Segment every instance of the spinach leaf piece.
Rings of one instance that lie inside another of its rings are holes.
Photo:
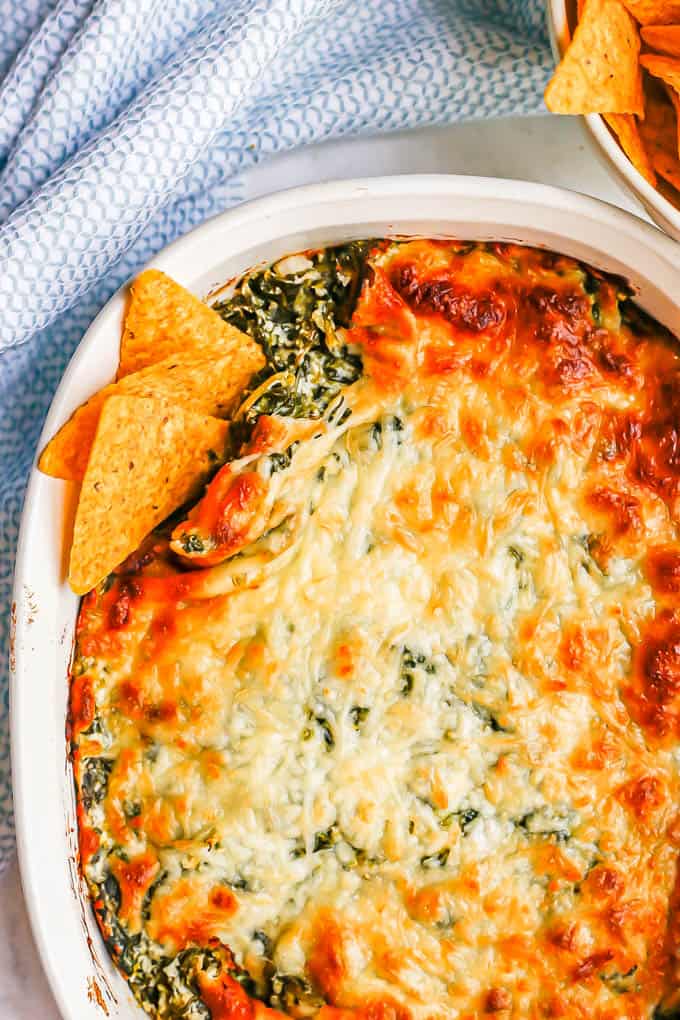
[[[247,333],[261,345],[267,359],[267,366],[253,381],[252,392],[275,373],[279,376],[247,410],[245,425],[252,424],[260,413],[278,414],[296,417],[319,417],[342,387],[358,379],[362,371],[361,357],[348,349],[338,330],[349,326],[366,270],[367,257],[374,241],[356,241],[279,262],[266,268],[247,273],[237,281],[232,296],[213,306],[223,319]]]

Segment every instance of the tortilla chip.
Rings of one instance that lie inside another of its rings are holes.
[[[141,273],[131,286],[131,297],[121,344],[118,378],[140,370],[175,354],[185,353],[220,344],[255,348],[254,341],[234,327],[224,322],[215,311],[161,271],[150,269]]]
[[[669,86],[666,87],[668,96],[674,108],[676,120],[676,136],[678,153],[680,156],[680,93],[677,92]]]
[[[675,188],[676,190],[680,191],[680,161],[676,155],[657,150],[652,156],[653,165],[656,172]]]
[[[577,19],[580,20],[582,19],[586,4],[588,0],[578,0],[577,5]]]
[[[102,410],[77,509],[68,577],[72,588],[79,596],[89,591],[136,549],[147,534],[181,504],[197,496],[217,461],[223,457],[229,425],[225,421],[169,407],[160,400],[127,396],[114,396],[107,399]]]
[[[641,35],[644,42],[651,48],[665,54],[672,56],[680,57],[680,25],[659,26],[655,25],[642,28]]]
[[[647,118],[640,126],[640,132],[646,149],[656,173],[677,189],[680,189],[680,160],[678,154],[678,124],[673,106],[664,93],[660,98],[655,95],[648,96]]]
[[[676,92],[680,92],[680,59],[676,59],[669,57],[652,54],[646,54],[641,57],[640,62],[653,76],[659,78]]]
[[[664,25],[680,23],[680,0],[624,0],[626,6],[635,19],[642,25]]]
[[[615,134],[624,152],[637,171],[654,187],[656,187],[657,179],[650,159],[645,149],[639,130],[636,118],[631,115],[623,114],[606,114],[604,118]]]
[[[640,133],[647,151],[651,159],[653,151],[660,149],[670,154],[675,154],[677,150],[677,124],[673,105],[670,101],[666,91],[661,89],[649,91],[646,101],[646,118],[639,126]]]
[[[179,407],[201,414],[222,417],[231,410],[253,373],[264,366],[265,360],[260,348],[254,344],[234,349],[229,341],[219,346],[174,356],[125,377],[101,390],[80,407],[50,442],[40,457],[39,466],[42,471],[55,477],[77,481],[84,477],[100,414],[105,401],[115,395],[155,398],[166,407]]]
[[[642,81],[638,60],[640,48],[640,41],[636,23],[619,0],[588,0],[572,41],[545,92],[545,103],[552,112],[562,114],[623,113],[644,115]]]
[[[676,189],[666,182],[663,178],[659,178],[658,187],[659,192],[673,205],[680,210],[680,189]]]

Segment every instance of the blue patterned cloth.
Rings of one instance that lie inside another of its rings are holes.
[[[542,0],[21,0],[0,0],[0,473],[0,759],[0,870],[8,862],[13,846],[8,744],[7,639],[13,561],[24,489],[42,422],[63,369],[94,315],[120,284],[162,247],[204,219],[241,199],[241,173],[274,153],[330,138],[483,117],[539,113],[550,64]]]

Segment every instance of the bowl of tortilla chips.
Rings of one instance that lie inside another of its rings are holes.
[[[592,143],[621,183],[643,206],[650,217],[671,236],[680,241],[680,0],[549,0],[548,11],[553,48],[559,63],[545,93],[546,104],[553,114],[582,115]]]

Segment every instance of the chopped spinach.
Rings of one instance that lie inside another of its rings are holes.
[[[476,809],[468,808],[455,813],[461,830],[464,835],[467,834],[467,830],[474,820],[478,817],[479,813]]]
[[[479,816],[479,811],[469,808],[458,811],[449,813],[442,818],[440,823],[443,828],[450,828],[454,820],[457,821],[464,836],[472,822]]]
[[[210,1012],[198,997],[197,975],[202,971],[216,976],[221,966],[218,956],[210,949],[192,947],[182,951],[174,957],[161,956],[152,958],[139,954],[138,963],[128,976],[133,991],[146,1010],[151,1005],[159,1017],[176,1019],[208,1020]],[[238,971],[232,975],[238,980]]]
[[[271,1006],[297,1018],[305,1018],[314,1016],[325,1004],[325,1000],[314,992],[307,980],[297,975],[286,975],[274,974],[270,981],[270,989],[268,1000]]]
[[[364,849],[353,845],[345,838],[340,838],[334,848],[336,856],[344,870],[351,870],[358,866],[373,865],[380,863],[379,858],[372,858],[368,857]]]
[[[370,426],[370,436],[373,446],[376,450],[380,450],[382,446],[382,426],[380,422],[376,422]]]
[[[680,1002],[670,1005],[661,1004],[657,1006],[653,1014],[652,1020],[680,1020]]]
[[[598,326],[601,324],[602,316],[601,307],[598,301],[593,300],[591,307],[591,313],[594,325]]]
[[[202,553],[204,550],[204,543],[198,534],[191,532],[186,532],[182,536],[181,543],[183,550],[187,553]]]
[[[319,727],[327,750],[333,749],[335,742],[332,729],[328,720],[320,716],[316,716],[315,721]]]
[[[323,706],[318,706],[313,710],[308,708],[306,711],[307,719],[317,725],[327,750],[331,750],[335,744],[335,739],[330,720],[325,716]],[[313,729],[307,725],[302,732],[303,741],[310,740],[313,734]]]
[[[203,947],[190,947],[173,956],[166,956],[161,947],[142,932],[131,934],[121,923],[118,916],[120,908],[120,891],[114,876],[110,872],[100,884],[92,883],[95,893],[95,908],[100,918],[107,946],[114,960],[126,977],[134,996],[146,1011],[165,1020],[210,1020],[210,1012],[200,999],[197,978],[200,972],[209,973],[213,978],[223,970],[225,961],[218,956],[219,950]],[[249,974],[231,962],[230,974],[252,994],[258,991]],[[142,916],[148,919],[150,899],[166,875],[162,873],[146,894],[142,908]]]
[[[519,827],[529,836],[549,837],[558,842],[566,842],[570,839],[573,819],[567,816],[561,816],[546,808],[542,808],[528,813],[519,818],[515,823]]]
[[[446,865],[450,852],[450,848],[446,847],[434,854],[422,857],[420,861],[421,866],[425,869],[433,869],[443,867]]]
[[[263,931],[259,930],[255,930],[252,935],[252,941],[261,955],[267,957],[271,956],[272,946],[272,942],[269,936]]]
[[[245,878],[240,875],[236,875],[226,883],[232,888],[238,890],[247,891],[250,887],[248,882]]]
[[[525,558],[524,552],[513,546],[508,546],[508,552],[514,560],[517,567],[521,565]]]
[[[285,451],[272,453],[264,460],[264,466],[270,476],[289,467],[295,450],[299,447],[300,443],[297,441],[289,445]]]
[[[635,976],[638,969],[637,965],[633,965],[627,972],[623,973],[616,971],[609,973],[604,973],[600,974],[600,979],[610,987],[615,992],[619,994],[623,994],[636,990],[636,984]]]
[[[316,831],[312,851],[314,853],[319,851],[331,848],[338,839],[338,834],[336,826],[331,826],[325,831]]]
[[[151,910],[151,902],[156,892],[165,880],[167,876],[167,871],[163,869],[151,885],[146,892],[142,903],[141,912],[142,917],[145,921],[149,919]]]
[[[89,737],[98,736],[102,736],[104,732],[103,729],[102,722],[99,716],[95,714],[94,718],[88,728],[80,731],[80,735]],[[73,675],[77,675],[75,669]]]
[[[436,665],[425,655],[419,652],[415,652],[408,647],[404,647],[401,657],[400,669],[401,689],[402,696],[407,697],[413,692],[417,671],[420,670],[429,675],[436,673]]]
[[[254,996],[257,991],[257,986],[247,970],[240,969],[231,973],[231,975],[241,986],[247,992],[249,996]]]
[[[469,703],[469,707],[474,713],[483,723],[491,728],[495,732],[507,732],[498,720],[495,714],[487,707],[473,701]]]
[[[159,755],[160,749],[159,745],[154,743],[150,743],[144,750],[144,757],[145,761],[152,763],[157,761]]]
[[[591,295],[597,294],[599,291],[601,283],[601,278],[593,271],[590,268],[583,266],[583,285],[585,292]]]
[[[117,913],[120,908],[121,900],[121,894],[118,882],[113,874],[109,872],[99,887],[100,898],[105,909]]]
[[[391,434],[396,445],[401,445],[403,440],[401,434],[404,430],[404,424],[402,419],[396,415],[387,415],[384,419],[384,427],[385,431]]]
[[[237,281],[232,296],[213,305],[223,319],[252,336],[261,346],[267,359],[267,366],[253,381],[253,391],[272,376],[277,376],[246,412],[246,425],[253,423],[259,414],[282,414],[297,417],[319,417],[342,387],[358,380],[362,370],[361,357],[348,349],[339,330],[349,326],[365,273],[368,253],[373,245],[372,241],[358,241],[310,253],[292,261],[292,270],[286,267],[286,260],[246,274]]]
[[[363,706],[355,706],[351,708],[349,715],[354,729],[359,730],[362,724],[366,719],[370,712],[370,708]]]
[[[81,788],[82,802],[85,809],[89,811],[93,805],[101,803],[106,795],[110,773],[114,763],[112,759],[101,757],[89,757],[84,760],[81,782]]]

